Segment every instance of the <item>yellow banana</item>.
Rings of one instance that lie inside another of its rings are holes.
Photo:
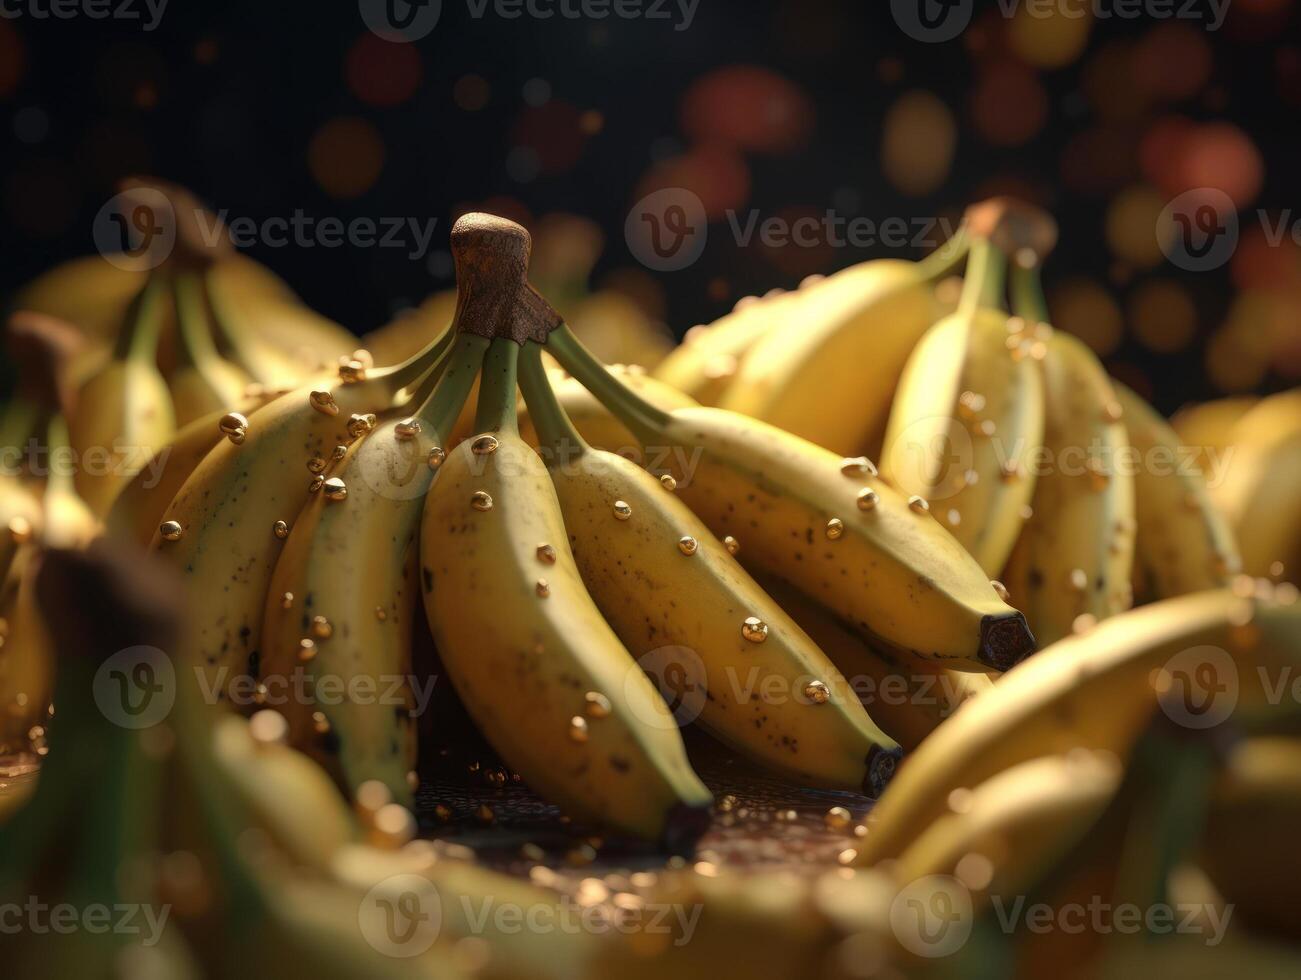
[[[15,309],[31,310],[75,324],[97,343],[111,347],[116,340],[124,314],[145,283],[149,273],[120,267],[101,255],[92,255],[66,262],[44,273],[19,291],[13,304]]]
[[[168,505],[151,544],[176,567],[189,601],[190,620],[179,661],[196,670],[214,699],[229,697],[232,687],[258,675],[262,623],[267,591],[285,532],[315,491],[332,499],[346,495],[346,487],[327,483],[330,464],[339,462],[348,445],[374,426],[373,416],[400,403],[403,390],[426,374],[440,350],[436,345],[405,364],[374,373],[362,380],[334,385],[332,390],[304,387],[277,398],[246,419],[235,417],[224,420],[227,437],[203,458]]]
[[[448,332],[454,321],[458,295],[457,289],[434,293],[417,307],[405,310],[388,323],[364,335],[360,346],[370,351],[377,365],[389,365],[401,362],[422,348],[430,339]]]
[[[1013,272],[1018,311],[1034,324],[1035,334],[1048,336],[1031,349],[1031,357],[1040,357],[1044,377],[1045,421],[1043,450],[1033,464],[1039,471],[1029,516],[1002,576],[1013,601],[1024,613],[1041,645],[1048,645],[1070,634],[1075,625],[1103,619],[1130,608],[1133,598],[1131,575],[1136,531],[1133,475],[1125,457],[1129,446],[1120,406],[1108,376],[1094,354],[1082,342],[1066,333],[1044,329],[1037,268],[1019,267]]]
[[[1273,672],[1294,668],[1301,639],[1301,607],[1293,597],[1253,599],[1226,589],[1165,600],[1109,619],[1085,633],[1071,636],[1040,652],[965,706],[914,752],[874,810],[874,824],[858,855],[865,866],[899,855],[921,830],[946,811],[952,790],[971,787],[1013,765],[1043,755],[1081,748],[1111,751],[1124,759],[1158,703],[1176,718],[1194,721],[1230,702],[1217,700],[1218,689],[1204,688],[1205,703],[1198,703],[1186,674],[1194,673],[1199,684],[1208,667],[1217,685],[1233,683],[1222,671],[1233,671],[1237,710],[1253,711],[1271,700],[1268,682]],[[1152,676],[1164,669],[1169,689],[1159,702]],[[1228,651],[1220,658],[1206,648]],[[1185,710],[1179,694],[1191,698]]]
[[[1119,786],[1122,768],[1114,754],[1083,750],[1062,755],[1052,754],[1020,762],[950,799],[949,811],[924,827],[889,869],[903,887],[930,876],[942,876],[964,887],[982,910],[993,897],[1009,905],[1040,883],[1098,820]]]
[[[649,454],[658,454],[677,482],[682,498],[717,536],[734,536],[754,567],[781,578],[820,601],[857,630],[915,654],[962,670],[1008,669],[1032,651],[1035,644],[1022,615],[1005,603],[973,558],[931,515],[922,498],[909,499],[875,476],[875,468],[865,458],[844,460],[802,439],[737,413],[708,407],[662,412],[627,390],[562,327],[551,333],[547,346],[563,365],[634,431]]]
[[[170,394],[155,361],[167,292],[166,282],[153,276],[137,297],[112,359],[81,387],[70,423],[71,442],[78,459],[77,490],[97,517],[106,514],[120,489],[133,478],[145,461],[170,440],[175,424]]]
[[[1185,406],[1175,413],[1170,422],[1182,444],[1200,452],[1199,462],[1204,473],[1210,473],[1214,470],[1212,454],[1217,458],[1231,446],[1232,430],[1240,418],[1260,401],[1256,396],[1226,398]]]
[[[835,452],[852,455],[880,439],[889,413],[891,396],[903,366],[916,343],[940,315],[930,284],[962,256],[962,239],[947,245],[924,263],[878,260],[851,267],[802,291],[782,311],[779,325],[753,342],[718,403],[719,407],[753,416]]]
[[[651,376],[704,405],[717,405],[737,373],[741,360],[759,340],[786,319],[803,293],[775,290],[762,297],[748,297],[737,303],[732,312],[709,325],[700,325],[689,330],[682,344],[669,353],[653,370]]]
[[[383,783],[397,800],[409,805],[412,797],[408,776],[415,766],[415,729],[410,714],[417,707],[410,687],[412,628],[419,597],[414,559],[424,498],[434,475],[429,457],[450,443],[445,440],[478,371],[487,341],[475,335],[461,334],[433,395],[411,415],[386,419],[357,445],[334,471],[347,484],[347,499],[338,504],[316,493],[295,519],[268,588],[262,628],[260,678],[269,688],[302,674],[307,697],[289,697],[281,709],[288,719],[292,742],[325,764],[351,792],[372,779]],[[351,691],[360,683],[368,684],[369,695],[314,698],[310,692],[323,690],[326,679]]]
[[[878,797],[895,768],[901,750],[871,720],[838,670],[789,616],[744,571],[729,551],[675,495],[672,480],[659,481],[628,459],[587,445],[564,414],[542,367],[540,346],[531,342],[525,346],[521,377],[579,570],[598,607],[625,645],[649,668],[668,673],[654,658],[668,648],[677,648],[687,676],[673,693],[705,729],[760,764],[805,783],[860,791]]]
[[[509,766],[523,773],[533,787],[573,815],[654,840],[673,851],[689,849],[708,824],[710,795],[691,769],[675,722],[657,691],[603,619],[579,577],[554,488],[544,464],[518,434],[515,415],[517,342],[503,337],[494,341],[485,360],[478,425],[482,433],[449,453],[427,498],[421,533],[421,576],[427,613],[446,669],[476,722]]]
[[[226,437],[222,430],[221,422],[230,412],[248,417],[271,400],[287,392],[261,390],[240,398],[229,406],[194,421],[179,430],[168,444],[156,453],[118,495],[105,520],[107,534],[118,540],[135,542],[141,547],[148,547],[158,530],[163,513],[199,463]]]
[[[1232,431],[1232,451],[1223,480],[1213,488],[1213,497],[1233,527],[1240,548],[1243,568],[1248,574],[1301,581],[1301,397],[1301,389],[1294,389],[1266,398],[1242,416]]]
[[[944,669],[941,665],[905,655],[897,655],[854,634],[825,609],[774,576],[758,575],[755,579],[799,625],[827,655],[856,692],[875,723],[909,753],[968,700],[993,687],[992,675]]]
[[[930,500],[938,515],[992,579],[1001,573],[1021,530],[1036,483],[1031,460],[1042,443],[1044,427],[1043,377],[1024,345],[1013,340],[1016,322],[1000,310],[1005,257],[991,242],[974,241],[960,311],[941,320],[923,336],[906,365],[892,406],[881,459],[881,474],[902,491]]]
[[[178,427],[183,427],[199,418],[218,411],[224,412],[242,398],[252,379],[240,368],[220,355],[215,344],[201,279],[198,273],[186,271],[176,274],[173,285],[176,305],[176,317],[180,335],[180,357],[168,380]]]
[[[1232,531],[1211,499],[1203,472],[1170,426],[1140,396],[1119,382],[1112,382],[1135,457],[1134,481],[1136,522],[1135,562],[1153,598],[1166,598],[1227,585],[1241,565]]]

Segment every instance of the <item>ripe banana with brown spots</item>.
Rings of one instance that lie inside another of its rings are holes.
[[[478,726],[509,766],[522,773],[531,786],[575,817],[653,840],[674,851],[688,850],[709,823],[710,793],[691,770],[677,725],[660,695],[601,615],[584,584],[571,551],[559,501],[545,465],[519,435],[516,420],[518,342],[505,337],[494,340],[485,361],[475,437],[450,451],[426,500],[421,533],[421,576],[426,610],[445,668]]]
[[[1077,623],[1082,626],[1126,610],[1133,604],[1132,571],[1136,525],[1133,477],[1122,410],[1106,372],[1094,354],[1081,341],[1065,333],[1037,326],[1045,321],[1037,268],[1018,267],[1014,272],[1015,310],[1047,338],[1040,363],[1044,375],[1045,419],[1043,451],[1033,464],[1039,471],[1031,504],[1033,513],[1023,527],[1002,578],[1016,606],[1022,610],[1041,644],[1048,645],[1070,634]]]
[[[929,499],[939,518],[993,579],[1000,575],[1024,524],[1035,485],[1031,459],[1041,446],[1044,427],[1043,378],[1031,355],[1033,341],[1022,343],[1013,328],[1019,324],[1000,309],[1006,258],[988,239],[973,243],[960,309],[931,328],[913,351],[895,394],[881,459],[881,474],[903,492]]]
[[[801,782],[879,796],[894,770],[900,753],[898,746],[874,724],[836,667],[794,621],[748,575],[728,550],[676,495],[671,476],[660,481],[624,457],[593,448],[583,440],[561,408],[542,367],[540,345],[530,342],[522,353],[522,385],[560,503],[577,567],[600,611],[638,661],[660,674],[669,673],[656,655],[673,647],[685,675],[677,684],[665,676],[659,685],[709,732],[758,763]]]
[[[736,537],[754,567],[781,578],[820,601],[857,630],[913,654],[954,668],[980,671],[1008,669],[1035,649],[1023,615],[1005,603],[971,555],[933,517],[925,500],[905,496],[877,477],[875,467],[864,458],[844,460],[802,439],[738,413],[704,407],[663,412],[627,390],[563,326],[549,334],[548,350],[638,436],[647,453],[662,453],[683,499],[717,536]]]
[[[419,596],[414,559],[425,495],[434,477],[433,465],[479,371],[487,341],[473,334],[460,334],[432,394],[413,398],[414,411],[385,419],[351,450],[335,471],[347,486],[347,499],[335,503],[323,494],[313,495],[294,521],[267,591],[262,630],[260,679],[269,689],[301,674],[304,694],[276,705],[289,722],[291,742],[321,761],[352,794],[366,781],[381,781],[397,801],[411,805],[410,773],[415,767],[415,727],[411,714],[418,706],[410,684],[412,632]],[[341,698],[325,687],[327,683],[362,694]]]
[[[1194,456],[1160,415],[1137,394],[1120,382],[1112,382],[1137,463],[1134,476],[1136,522],[1135,565],[1153,599],[1166,598],[1227,585],[1241,566],[1234,534],[1212,499],[1204,476]]]

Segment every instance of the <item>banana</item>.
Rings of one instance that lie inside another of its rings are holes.
[[[40,545],[33,541],[23,545],[15,556],[11,572],[13,583],[0,603],[0,756],[29,752],[42,733],[39,727],[46,724],[51,697],[54,669],[48,634],[36,603],[35,578],[39,568]]]
[[[1294,839],[1297,822],[1301,815],[1301,739],[1263,736],[1240,743],[1233,750],[1213,790],[1202,847],[1202,860],[1217,889],[1233,907],[1240,909],[1251,927],[1293,940],[1301,936],[1301,867],[1297,863]]]
[[[931,286],[963,253],[961,239],[945,246],[923,263],[880,259],[847,269],[806,289],[783,312],[779,325],[755,341],[718,403],[718,407],[750,415],[838,453],[852,455],[880,439],[889,413],[890,399],[903,365],[916,343],[939,316]]]
[[[441,291],[431,295],[417,307],[404,310],[388,323],[363,335],[361,346],[371,352],[377,365],[398,364],[423,347],[429,339],[448,332],[454,323],[458,293],[455,289]]]
[[[710,408],[680,409],[666,414],[634,395],[616,379],[563,326],[550,334],[546,345],[562,364],[635,433],[649,454],[661,454],[685,501],[717,536],[734,536],[754,567],[774,575],[813,596],[857,630],[919,656],[954,668],[980,671],[1008,669],[1033,651],[1034,642],[1021,614],[1004,603],[976,562],[930,514],[925,500],[907,497],[875,477],[875,468],[864,458],[844,460],[802,439],[739,413]]]
[[[383,783],[397,800],[409,806],[413,795],[407,779],[414,766],[413,694],[410,688],[412,631],[418,597],[414,557],[424,497],[434,476],[429,457],[449,444],[446,438],[478,373],[486,342],[473,334],[460,334],[435,393],[408,416],[387,419],[356,445],[335,471],[348,487],[348,499],[339,505],[316,493],[298,515],[270,580],[262,626],[260,678],[267,685],[303,674],[309,693],[326,677],[353,690],[358,681],[371,684],[377,697],[332,699],[320,704],[312,697],[288,699],[282,711],[288,717],[292,743],[324,763],[351,792],[372,779]],[[394,704],[397,682],[401,681],[402,703]],[[357,574],[341,574],[341,560]]]
[[[1137,465],[1134,476],[1136,522],[1135,561],[1153,598],[1166,598],[1227,585],[1242,566],[1232,532],[1210,497],[1205,478],[1168,424],[1140,396],[1119,382],[1113,382]]]
[[[1213,466],[1212,453],[1217,457],[1231,446],[1232,430],[1240,418],[1260,401],[1256,396],[1219,399],[1203,403],[1187,405],[1175,413],[1170,423],[1182,444],[1198,451],[1200,455],[1199,461],[1203,472],[1212,472]]]
[[[1017,312],[1034,324],[1035,336],[1046,335],[1047,340],[1031,346],[1031,357],[1042,357],[1045,399],[1044,450],[1034,465],[1040,469],[1031,506],[1034,511],[1022,529],[1002,578],[1041,644],[1048,645],[1070,634],[1076,625],[1106,618],[1129,608],[1134,603],[1131,577],[1136,529],[1133,474],[1126,464],[1128,441],[1121,408],[1110,381],[1095,355],[1078,338],[1040,326],[1045,320],[1036,267],[1017,266],[1013,280]]]
[[[1229,683],[1214,672],[1222,665],[1209,654],[1193,666],[1172,658],[1211,646],[1232,652],[1236,663],[1238,718],[1246,718],[1270,700],[1267,678],[1275,671],[1294,668],[1301,639],[1301,607],[1292,596],[1252,599],[1254,583],[1242,579],[1247,588],[1205,592],[1162,601],[1106,620],[1087,632],[1068,637],[1036,654],[940,726],[910,757],[874,810],[874,823],[858,854],[863,866],[898,856],[923,828],[946,811],[952,790],[972,787],[1008,767],[1039,756],[1082,748],[1110,751],[1124,759],[1159,700],[1151,676],[1164,668],[1169,689],[1159,704],[1180,718],[1179,693],[1197,701],[1185,673],[1195,673],[1199,683],[1207,665],[1218,683]],[[1189,704],[1189,715],[1205,705]],[[1215,694],[1205,688],[1213,709]]]
[[[866,641],[849,630],[828,611],[777,578],[759,573],[755,579],[821,648],[849,682],[875,723],[909,753],[969,699],[993,687],[992,675],[951,670],[914,657],[898,655]]]
[[[666,648],[685,648],[687,682],[701,689],[674,691],[678,697],[697,699],[701,726],[754,761],[803,783],[861,791],[873,799],[881,794],[901,755],[898,746],[873,723],[838,670],[789,616],[746,574],[729,551],[675,495],[671,482],[658,480],[629,460],[587,445],[565,415],[542,367],[540,345],[529,341],[522,355],[521,385],[542,439],[542,450],[561,508],[578,569],[598,607],[625,645],[643,660]]]
[[[191,473],[164,512],[150,546],[174,564],[189,600],[190,621],[179,660],[204,675],[200,678],[215,699],[228,698],[234,686],[258,675],[262,619],[269,585],[285,531],[315,491],[342,498],[347,488],[327,482],[330,464],[338,462],[347,446],[371,428],[374,416],[401,402],[402,391],[427,373],[441,349],[437,344],[408,362],[326,390],[309,385],[275,399],[246,419],[233,416],[222,421],[228,438],[211,450]]]
[[[447,671],[478,725],[508,765],[524,774],[534,788],[575,816],[654,840],[673,852],[689,849],[708,824],[711,795],[690,768],[677,726],[657,691],[603,619],[579,577],[552,481],[541,459],[518,435],[515,413],[518,342],[506,336],[493,341],[485,362],[477,427],[481,434],[448,454],[427,497],[421,532],[421,576],[426,610]]]
[[[1212,488],[1213,496],[1234,529],[1241,551],[1243,570],[1249,574],[1301,581],[1301,387],[1270,396],[1244,414],[1232,430],[1232,453],[1222,483]]]
[[[1022,528],[1035,485],[1031,461],[1042,442],[1044,427],[1043,377],[1023,344],[1012,341],[1017,323],[999,309],[1006,258],[990,241],[974,241],[960,311],[939,321],[920,340],[904,368],[891,409],[881,457],[881,474],[903,492],[926,498],[944,514],[941,519],[992,579],[1001,573]]]
[[[994,897],[1009,905],[1040,883],[1097,822],[1119,786],[1122,768],[1114,754],[1082,750],[1065,754],[1051,754],[1015,764],[951,799],[949,811],[924,827],[889,869],[902,887],[929,876],[945,876],[960,883],[970,892],[978,910],[983,910]]]
[[[200,275],[194,272],[187,271],[176,274],[173,285],[181,354],[178,365],[168,379],[178,428],[183,427],[197,419],[217,411],[224,411],[241,398],[251,382],[249,375],[219,354],[215,344]]]
[[[683,393],[699,404],[717,405],[734,378],[742,359],[759,340],[789,316],[803,292],[774,290],[762,297],[748,297],[738,302],[731,313],[709,325],[700,325],[688,331],[682,344],[669,353],[652,371],[652,377]]]
[[[77,397],[77,407],[70,420],[71,442],[78,459],[76,489],[97,516],[105,515],[120,489],[135,476],[140,466],[169,440],[175,428],[170,392],[155,362],[167,291],[166,282],[156,277],[150,279],[134,302],[127,324],[119,338],[113,358],[81,387]]]
[[[14,298],[13,308],[38,312],[76,325],[99,344],[111,347],[116,340],[123,316],[144,285],[149,273],[122,268],[100,254],[72,260],[53,268],[22,288]]]
[[[193,421],[179,430],[168,444],[157,452],[120,492],[105,519],[107,535],[117,540],[131,541],[142,547],[148,547],[159,527],[163,513],[199,463],[226,437],[220,423],[230,412],[249,417],[273,398],[288,393],[283,391],[257,390],[255,386],[252,394],[245,395],[225,408]]]

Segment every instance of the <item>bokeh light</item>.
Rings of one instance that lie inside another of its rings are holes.
[[[1041,83],[1032,71],[1015,63],[1006,62],[991,65],[981,71],[970,99],[973,125],[984,140],[992,145],[1010,147],[1022,145],[1032,139],[1043,128],[1048,112],[1048,97]]]
[[[1204,31],[1176,20],[1155,26],[1133,49],[1133,76],[1140,86],[1157,100],[1172,102],[1190,99],[1203,89],[1209,80],[1213,63],[1213,56]]]
[[[665,188],[682,188],[690,191],[700,198],[707,216],[711,221],[721,218],[726,211],[740,209],[749,200],[751,183],[749,169],[745,159],[731,147],[721,144],[705,144],[655,164],[643,178],[634,194],[634,200]]]
[[[513,129],[514,143],[535,153],[539,172],[546,174],[558,174],[567,172],[573,168],[581,157],[587,138],[581,122],[583,113],[569,102],[553,99],[540,106],[524,108]]]
[[[1261,222],[1250,224],[1243,228],[1238,246],[1232,258],[1231,275],[1233,283],[1240,289],[1286,289],[1301,284],[1301,247],[1293,236],[1294,227],[1287,222],[1297,220],[1291,212],[1265,213]]]
[[[1127,184],[1135,177],[1138,168],[1132,131],[1120,126],[1094,126],[1074,134],[1067,143],[1062,155],[1061,178],[1064,185],[1071,190],[1091,196],[1105,197]]]
[[[1042,69],[1058,69],[1068,66],[1078,59],[1086,47],[1093,24],[1092,12],[1086,0],[1061,0],[1042,10],[1040,5],[1020,4],[1008,25],[1008,40],[1012,51],[1026,63]]]
[[[1109,41],[1088,59],[1082,72],[1081,83],[1086,100],[1100,118],[1109,122],[1131,122],[1142,118],[1148,110],[1148,100],[1133,74],[1133,42],[1121,41]]]
[[[482,76],[475,74],[467,74],[458,78],[453,87],[453,99],[457,106],[463,110],[472,112],[481,110],[487,105],[491,96],[491,88],[489,84]]]
[[[378,107],[397,106],[411,98],[419,87],[423,74],[419,52],[415,45],[388,41],[371,32],[365,32],[354,42],[346,57],[345,76],[349,89],[363,103]]]
[[[21,40],[16,30],[8,20],[0,19],[0,97],[7,97],[16,90],[25,70],[25,54]]]
[[[1183,286],[1172,280],[1158,279],[1144,283],[1135,289],[1127,304],[1128,320],[1132,333],[1149,349],[1161,353],[1173,353],[1185,349],[1193,340],[1197,324],[1197,310],[1192,298]]]
[[[1147,185],[1136,185],[1128,188],[1112,199],[1107,209],[1106,222],[1106,238],[1114,256],[1141,268],[1149,268],[1161,263],[1163,257],[1157,232],[1159,219],[1166,202],[1155,189]]]
[[[957,127],[952,112],[944,102],[932,93],[915,89],[900,96],[887,112],[883,125],[882,170],[894,186],[902,192],[911,196],[924,196],[937,190],[947,180],[952,164],[957,142]]]
[[[372,187],[384,167],[385,149],[382,138],[374,126],[365,120],[354,117],[340,117],[327,122],[319,128],[311,138],[308,149],[308,163],[312,176],[323,191],[332,197],[346,199],[358,197]]]
[[[773,154],[789,153],[803,146],[812,128],[814,112],[812,103],[799,87],[787,79],[768,69],[751,66],[737,65],[713,70],[694,81],[684,96],[681,110],[682,128],[689,138],[698,142],[723,142],[745,151]]]
[[[1080,276],[1066,280],[1049,291],[1049,303],[1054,325],[1080,338],[1100,356],[1109,355],[1118,347],[1123,335],[1123,320],[1121,311],[1110,292],[1094,281]]]

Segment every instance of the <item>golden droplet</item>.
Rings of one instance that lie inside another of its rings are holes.
[[[446,452],[441,448],[433,448],[428,457],[428,464],[431,470],[437,470],[444,462],[446,458]]]
[[[366,380],[366,365],[361,361],[346,355],[339,358],[338,376],[343,384],[354,384]]]
[[[253,740],[260,745],[284,744],[287,740],[289,732],[288,722],[282,714],[275,710],[267,709],[254,713],[248,722],[248,731]]]
[[[486,825],[490,825],[495,822],[495,813],[491,806],[485,803],[480,803],[475,811],[475,819],[481,824]]]
[[[1088,586],[1088,575],[1082,568],[1075,568],[1069,574],[1069,583],[1072,588],[1079,592],[1083,592],[1087,590]]]
[[[329,733],[331,729],[330,722],[324,712],[318,710],[312,713],[313,730],[319,735],[325,735]]]
[[[945,516],[950,526],[956,527],[961,524],[961,512],[956,509],[950,509]]]
[[[843,458],[840,464],[840,471],[843,475],[851,477],[859,477],[863,476],[874,477],[879,474],[876,467],[866,456],[852,458]]]
[[[710,380],[720,380],[728,378],[735,374],[739,365],[738,359],[734,355],[728,354],[719,354],[709,359],[704,365],[702,370],[705,377]]]
[[[535,590],[538,597],[542,598],[546,598],[550,596],[550,587],[548,581],[545,579],[539,579],[536,583]]]
[[[991,585],[996,593],[1003,602],[1009,604],[1011,603],[1011,595],[1005,584],[998,580],[991,580]]]
[[[313,390],[308,398],[312,408],[328,416],[338,416],[340,409],[331,392],[327,390]]]
[[[699,544],[696,538],[688,535],[680,538],[678,542],[678,548],[683,555],[691,556],[697,553]]]
[[[832,518],[827,523],[825,529],[826,537],[830,540],[837,540],[841,538],[844,532],[844,522],[838,518]]]
[[[33,528],[30,522],[26,517],[19,515],[10,519],[8,526],[8,530],[14,544],[21,545],[30,541],[33,535]]]
[[[494,436],[489,434],[480,436],[474,440],[471,446],[472,452],[476,455],[490,455],[496,452],[500,445],[499,440]]]
[[[1123,408],[1119,402],[1114,400],[1106,402],[1103,408],[1103,416],[1106,421],[1113,424],[1122,421],[1124,417],[1124,413]]]
[[[347,446],[341,445],[336,445],[332,451],[331,456],[332,461],[336,462],[342,460],[347,454]]]
[[[849,810],[844,807],[838,806],[834,806],[829,809],[824,816],[824,822],[828,829],[835,830],[843,830],[850,826],[852,822],[852,816]]]
[[[1086,465],[1089,473],[1090,483],[1093,490],[1099,492],[1107,488],[1110,482],[1110,475],[1099,461],[1091,458]]]
[[[979,434],[985,437],[993,437],[996,431],[996,423],[991,419],[984,419],[979,424],[977,428]]]
[[[763,643],[769,636],[769,626],[760,619],[752,616],[745,619],[742,625],[741,631],[744,638],[753,643]]]
[[[297,655],[299,661],[303,663],[309,662],[316,657],[318,650],[316,643],[310,638],[304,638],[300,640]]]
[[[347,424],[347,430],[350,437],[354,439],[360,438],[373,430],[377,422],[375,414],[353,414]]]
[[[471,501],[471,505],[473,509],[485,512],[491,510],[493,506],[493,500],[490,494],[485,491],[476,491],[472,494]]]
[[[804,694],[813,704],[824,704],[830,699],[830,692],[825,683],[819,680],[812,680],[804,688]]]
[[[740,549],[740,543],[733,535],[728,535],[723,538],[723,543],[725,547],[731,555],[736,555]]]
[[[870,488],[862,488],[857,495],[857,506],[860,511],[869,511],[875,509],[879,501],[879,496],[877,492]]]
[[[624,521],[629,520],[632,514],[632,507],[623,500],[616,500],[613,505],[613,513],[617,520]]]
[[[594,691],[590,691],[585,694],[585,712],[589,717],[598,719],[608,717],[612,709],[609,699],[604,694]]]
[[[182,525],[178,522],[173,520],[163,522],[160,526],[159,533],[163,540],[173,542],[180,540],[184,534]]]
[[[290,533],[290,526],[285,520],[278,520],[273,525],[273,533],[276,538],[282,540],[287,539]]]
[[[677,488],[677,481],[671,474],[664,474],[660,476],[660,482],[662,486],[665,489],[671,492],[675,491]]]
[[[557,560],[557,553],[555,548],[551,544],[543,543],[537,546],[536,553],[538,559],[545,564],[555,564]]]
[[[313,616],[312,625],[312,631],[314,636],[319,639],[329,639],[333,633],[333,629],[332,625],[326,617],[321,615]]]
[[[1000,477],[1003,483],[1011,483],[1016,481],[1022,477],[1022,469],[1017,461],[1007,461],[1001,466]]]
[[[450,822],[454,814],[449,806],[439,803],[434,808],[434,813],[439,822],[446,823]]]
[[[375,611],[376,619],[382,622],[387,620],[388,616],[387,612],[383,606],[376,606]]]
[[[247,417],[240,413],[228,413],[219,420],[218,427],[223,435],[236,445],[244,443],[247,435],[249,423]]]
[[[984,395],[970,391],[965,391],[959,397],[958,406],[959,416],[969,420],[974,419],[986,406],[986,399]]]
[[[294,593],[290,592],[284,592],[281,599],[281,609],[288,610],[292,608],[294,601]]]
[[[307,463],[307,467],[312,474],[319,474],[323,473],[327,466],[327,462],[321,455],[314,455]]]
[[[363,367],[368,370],[374,367],[374,361],[373,356],[369,350],[363,348],[355,350],[352,354],[352,359],[362,364]]]
[[[571,718],[569,728],[569,735],[571,740],[579,743],[586,742],[589,736],[589,732],[587,720],[584,717],[576,715]]]
[[[400,421],[395,425],[394,432],[395,438],[399,441],[409,441],[414,439],[422,432],[422,424],[419,418],[411,417]]]
[[[921,514],[929,512],[929,504],[924,498],[915,495],[909,497],[908,504],[909,508],[916,513]]]
[[[347,496],[347,488],[345,482],[341,479],[337,477],[333,477],[324,481],[323,485],[325,494],[328,499],[335,502],[343,501]]]
[[[310,482],[308,488],[309,493],[315,493],[321,490],[325,482],[325,478],[319,475],[314,477]]]
[[[1072,634],[1081,635],[1088,633],[1097,626],[1098,621],[1096,616],[1088,613],[1084,613],[1075,617],[1072,623]]]

